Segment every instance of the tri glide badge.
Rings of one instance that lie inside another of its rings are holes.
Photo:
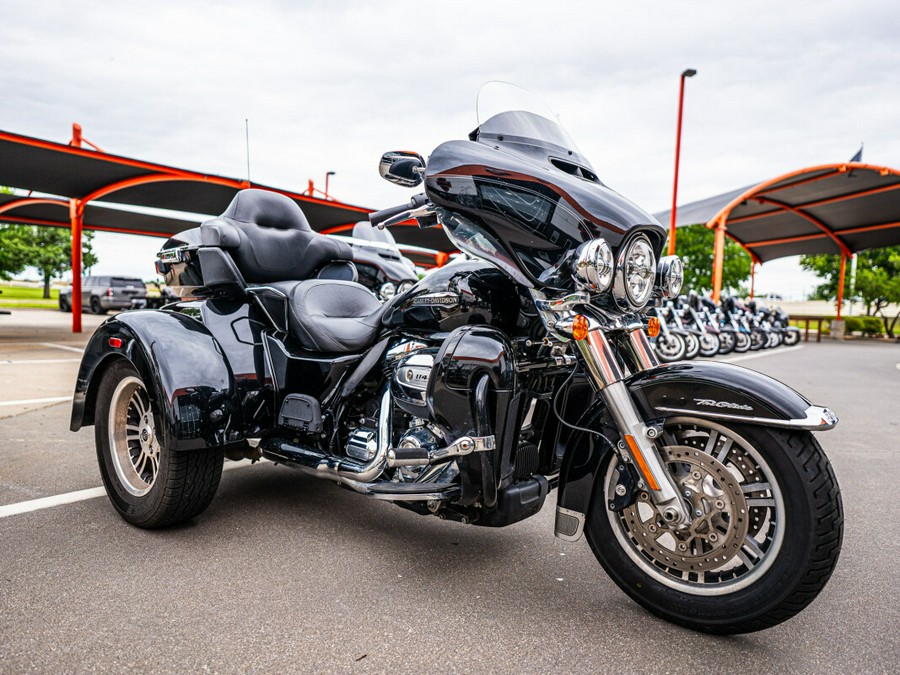
[[[718,408],[726,408],[747,411],[751,411],[753,410],[752,406],[726,401],[717,401],[710,399],[695,398],[694,401],[699,406],[706,406]]]

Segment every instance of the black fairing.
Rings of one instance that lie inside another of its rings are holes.
[[[478,255],[486,256],[491,248],[503,250],[491,258],[521,282],[531,286],[559,285],[553,274],[568,253],[587,240],[604,237],[615,250],[629,231],[640,226],[648,235],[658,256],[666,231],[653,217],[625,198],[600,183],[581,159],[557,147],[494,141],[489,144],[483,141],[449,141],[436,148],[429,160],[425,183],[426,194],[440,209],[441,221],[448,234],[458,243],[458,234],[467,228],[476,227],[481,238]],[[585,167],[573,175],[571,167]]]
[[[383,325],[393,329],[412,332],[437,333],[449,332],[461,326],[473,324],[489,325],[509,332],[515,327],[520,305],[519,294],[515,285],[509,277],[491,264],[483,261],[455,262],[436,270],[421,280],[409,291],[392,299],[383,320]]]

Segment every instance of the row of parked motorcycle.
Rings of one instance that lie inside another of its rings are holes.
[[[662,362],[671,362],[699,357],[713,357],[721,354],[738,353],[795,345],[800,341],[800,329],[789,324],[789,315],[779,307],[769,308],[764,303],[751,300],[745,303],[737,297],[725,296],[720,303],[691,291],[688,295],[664,301],[649,310],[649,316],[656,316],[660,325],[659,334],[653,343],[658,359]]]

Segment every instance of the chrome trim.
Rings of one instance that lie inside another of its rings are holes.
[[[661,365],[655,353],[650,344],[644,331],[643,326],[637,326],[628,331],[628,344],[634,357],[635,362],[640,366],[640,370],[647,370]]]
[[[245,289],[246,293],[255,299],[258,307],[266,316],[275,328],[286,333],[289,332],[289,301],[286,295],[280,290],[267,286],[253,286]],[[261,299],[261,295],[257,291],[269,291],[282,299],[284,311],[284,319],[283,330],[268,311]]]
[[[589,331],[587,338],[574,342],[580,351],[597,387],[601,390],[613,383],[621,381],[623,376],[603,330],[597,328]]]
[[[684,273],[683,263],[678,255],[674,255],[661,257],[657,265],[656,278],[656,284],[663,298],[668,299],[675,298],[683,287]],[[673,275],[679,277],[677,287],[673,290],[671,286],[671,278]]]
[[[572,542],[579,540],[582,536],[586,517],[583,513],[557,506],[554,533],[557,538]],[[574,520],[574,529],[563,529],[564,524],[568,521]]]
[[[656,257],[648,237],[643,234],[639,234],[629,241],[627,246],[623,246],[620,250],[616,265],[615,279],[612,286],[613,296],[618,306],[624,309],[640,310],[647,305],[653,295],[653,286],[655,285],[657,264]],[[633,249],[639,241],[645,243],[650,252],[651,260],[651,273],[655,276],[650,283],[651,289],[644,301],[639,303],[632,299],[628,290],[626,277],[627,269],[627,261]]]
[[[602,238],[597,238],[588,241],[580,246],[573,267],[572,276],[577,286],[595,292],[604,292],[612,285],[615,274],[615,261],[613,252],[608,242]]]
[[[397,459],[393,448],[387,452],[387,466],[391,467],[406,466],[424,466],[442,462],[449,459],[478,452],[490,452],[496,448],[496,441],[494,435],[480,437],[464,436],[459,438],[449,445],[443,448],[438,448],[428,452],[428,457],[415,460]]]
[[[712,412],[705,410],[688,409],[664,407],[655,408],[662,412],[695,416],[706,419],[716,419],[785,428],[804,430],[823,431],[832,429],[839,421],[838,417],[828,408],[817,406],[811,406],[805,411],[806,417],[786,420]]]
[[[448,501],[458,496],[459,490],[456,489],[443,492],[425,493],[416,494],[371,492],[365,494],[375,499],[389,501]]]

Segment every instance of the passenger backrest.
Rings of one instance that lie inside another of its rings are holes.
[[[215,246],[228,251],[247,284],[262,284],[280,281],[309,279],[322,266],[332,261],[352,260],[352,251],[348,244],[312,231],[304,214],[296,202],[283,194],[257,189],[247,189],[238,193],[222,215],[201,225],[201,241],[204,246]]]

